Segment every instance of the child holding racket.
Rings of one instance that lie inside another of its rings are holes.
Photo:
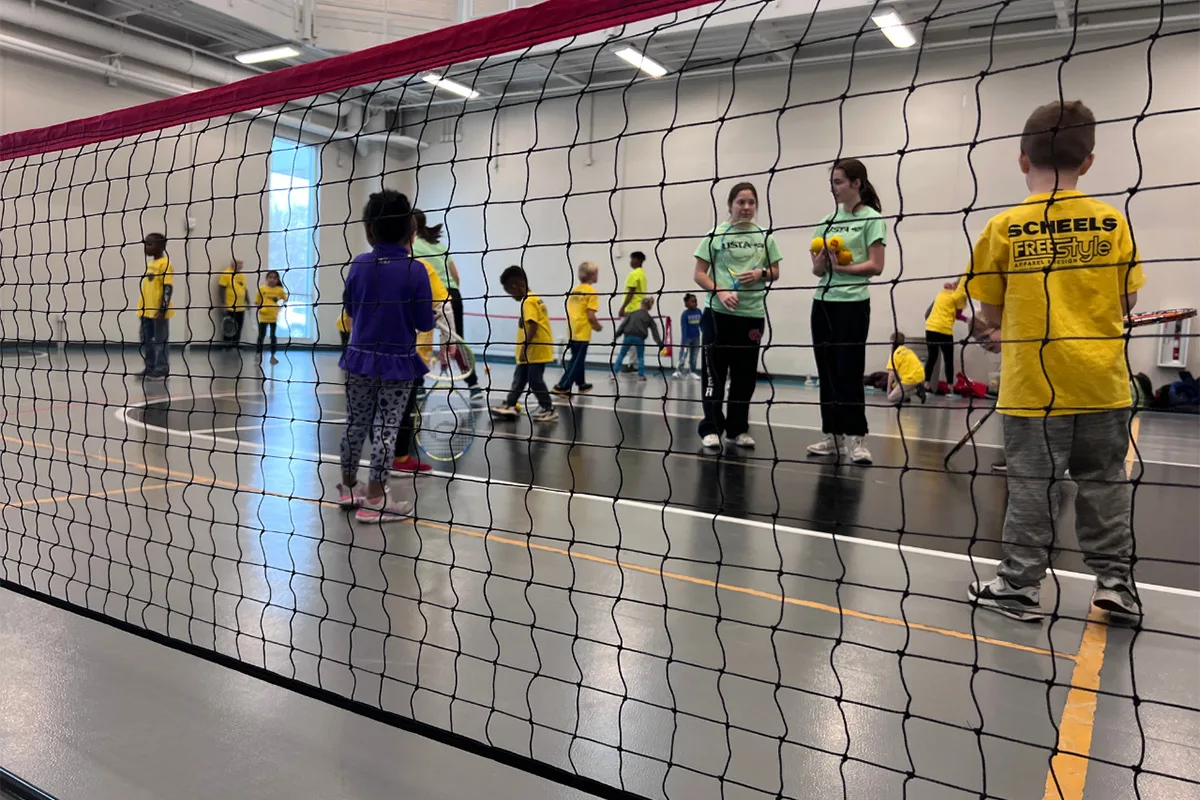
[[[1054,102],[1037,108],[1025,123],[1018,161],[1032,195],[989,221],[976,244],[967,283],[968,297],[978,305],[977,317],[987,348],[1002,352],[1002,374],[997,409],[1002,416],[1009,498],[1003,529],[1004,557],[993,580],[969,585],[969,600],[1020,621],[1042,619],[1038,589],[1048,569],[1055,535],[1052,483],[1068,470],[1077,485],[1076,531],[1086,564],[1098,575],[1091,602],[1117,621],[1138,621],[1142,612],[1132,573],[1131,488],[1123,465],[1128,451],[1131,397],[1124,342],[1124,319],[1145,282],[1127,221],[1118,210],[1075,189],[1094,162],[1095,115],[1080,101]]]

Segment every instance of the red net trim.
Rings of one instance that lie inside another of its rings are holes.
[[[705,0],[549,0],[538,5],[490,16],[362,51],[278,71],[197,92],[38,129],[15,132],[0,137],[0,161],[51,152],[136,135],[196,121],[274,105],[288,101],[430,70],[633,22],[705,4]]]

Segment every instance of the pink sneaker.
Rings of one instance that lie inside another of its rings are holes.
[[[339,496],[339,504],[343,510],[352,510],[361,506],[365,499],[361,483],[351,487],[347,487],[339,482],[337,489]]]
[[[364,497],[356,513],[356,520],[361,523],[395,522],[412,514],[414,505],[411,501],[394,498],[388,490],[375,503]]]

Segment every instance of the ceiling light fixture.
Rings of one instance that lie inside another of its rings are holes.
[[[666,75],[668,70],[662,65],[631,46],[627,46],[615,51],[616,55],[630,64],[653,78],[660,78]]]
[[[282,45],[235,54],[235,59],[242,64],[254,64],[291,58],[300,56],[299,50],[289,45]]]
[[[872,20],[895,48],[907,48],[916,44],[916,37],[904,23],[896,11],[892,10],[872,16]]]
[[[423,75],[422,80],[436,87],[440,88],[467,99],[474,99],[479,97],[479,92],[455,81],[443,77],[433,73]]]

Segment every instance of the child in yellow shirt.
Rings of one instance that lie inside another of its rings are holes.
[[[556,394],[569,395],[574,385],[582,394],[594,388],[585,381],[585,360],[593,332],[603,330],[597,315],[599,308],[599,297],[593,285],[598,281],[599,267],[591,262],[582,262],[577,273],[579,282],[571,291],[566,302],[570,336],[568,344],[569,360],[560,381],[551,389]]]
[[[266,334],[270,333],[270,364],[277,364],[277,324],[281,306],[288,298],[288,294],[277,271],[271,270],[265,275],[265,283],[259,287],[255,301],[258,308],[258,331],[256,349],[257,355],[261,358]]]
[[[924,367],[925,388],[933,390],[938,394],[948,394],[954,382],[954,324],[966,302],[965,275],[956,282],[945,284],[931,305],[926,317],[925,336],[928,351]],[[940,355],[946,380],[935,384],[933,380]]]
[[[1008,505],[1003,528],[1003,559],[992,582],[972,582],[967,593],[974,603],[1025,622],[1042,619],[1038,590],[1048,568],[1054,543],[1057,492],[1052,490],[1068,469],[1077,486],[1076,534],[1086,564],[1098,575],[1091,602],[1117,622],[1138,621],[1142,610],[1132,575],[1131,490],[1124,463],[1128,450],[1131,401],[1123,322],[1145,281],[1127,221],[1115,207],[1080,192],[1075,187],[1094,162],[1095,116],[1082,102],[1060,100],[1037,108],[1026,122],[1021,140],[1019,163],[1031,196],[989,220],[975,247],[967,286],[968,297],[977,305],[976,324],[987,347],[1002,353],[1001,380],[997,408],[1002,418],[1008,473]]]
[[[906,398],[916,394],[924,404],[926,397],[926,391],[924,381],[925,371],[915,352],[905,346],[906,336],[897,330],[891,337],[892,351],[886,366],[888,377],[888,401],[900,407]]]
[[[518,416],[516,405],[527,385],[539,402],[539,410],[531,415],[535,422],[552,422],[558,418],[544,377],[546,365],[553,360],[553,342],[548,313],[542,299],[529,291],[526,274],[520,266],[510,266],[501,274],[501,283],[506,292],[520,303],[521,310],[517,334],[516,366],[511,389],[504,403],[492,409],[495,416],[514,419]]]

